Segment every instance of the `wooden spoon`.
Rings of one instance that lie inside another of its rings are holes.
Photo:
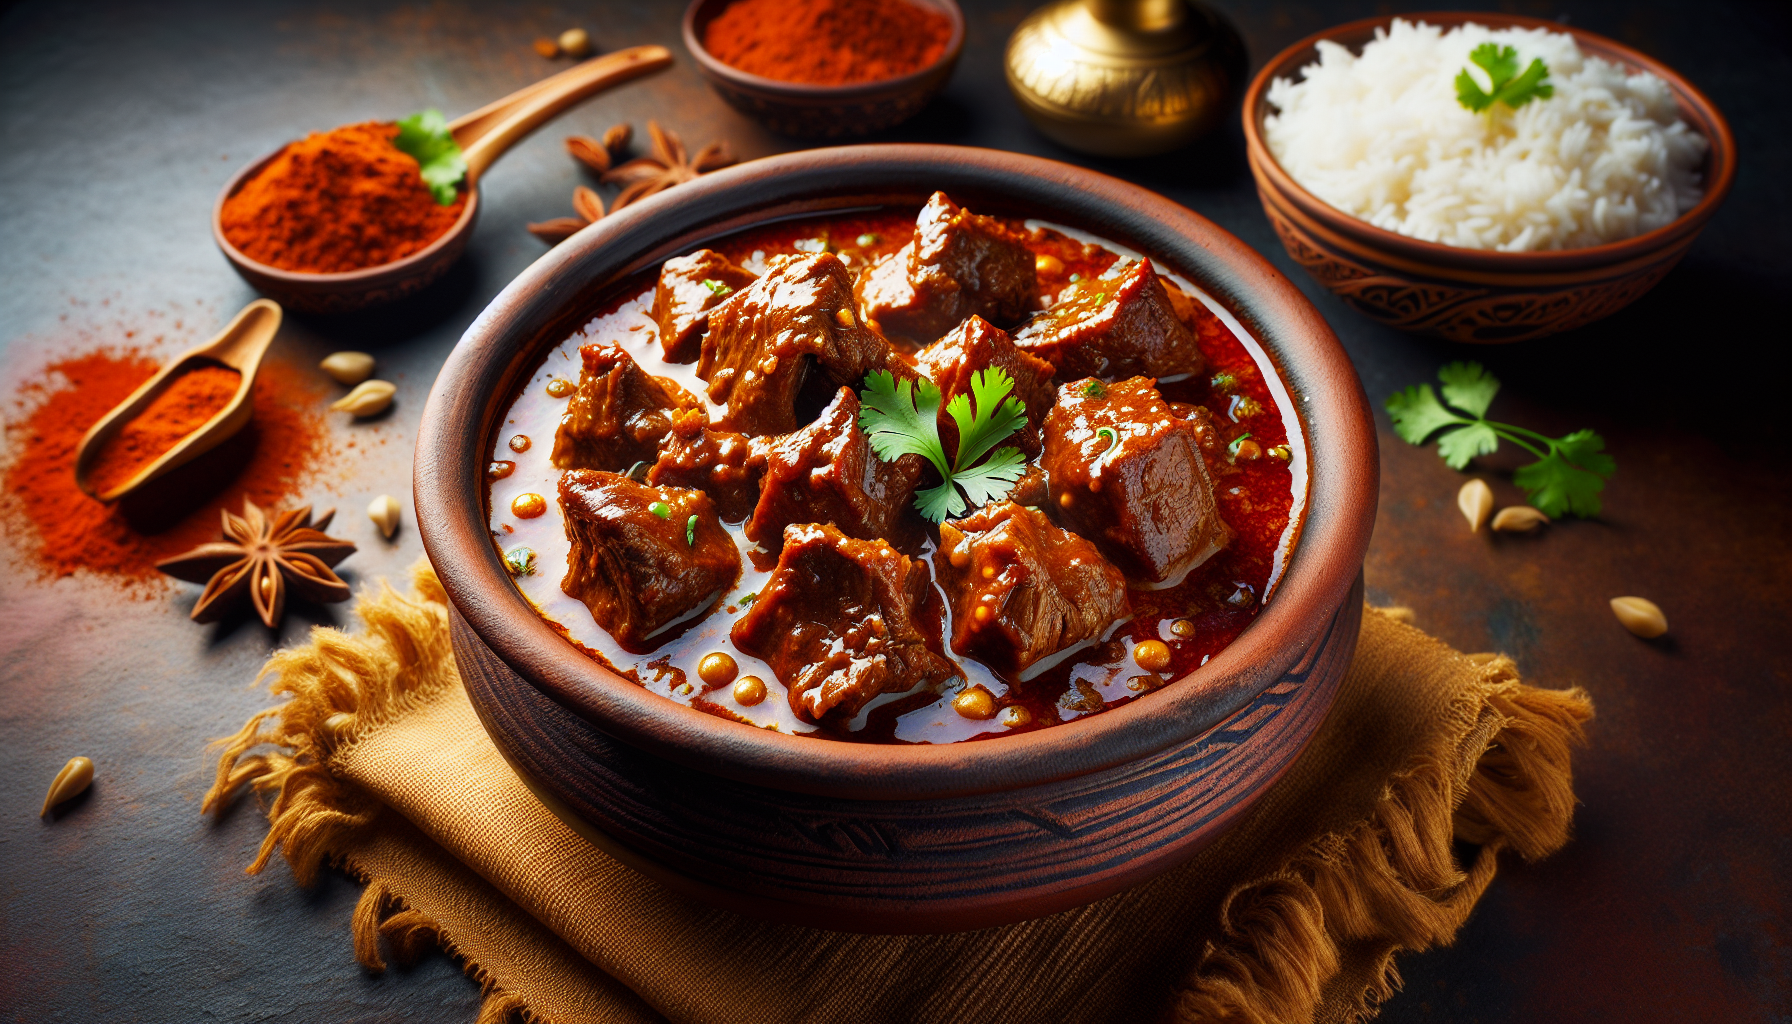
[[[599,56],[522,89],[448,123],[468,162],[466,203],[457,222],[423,250],[391,263],[340,273],[297,273],[262,264],[238,250],[223,234],[222,213],[225,202],[281,151],[274,152],[248,165],[226,185],[213,208],[214,239],[233,266],[252,286],[300,312],[346,312],[385,302],[419,291],[444,273],[460,256],[473,229],[479,205],[478,180],[500,155],[545,122],[606,88],[670,65],[673,55],[662,46],[638,46]]]
[[[236,434],[251,418],[250,394],[263,356],[276,334],[283,316],[281,306],[265,298],[250,303],[213,339],[187,351],[164,367],[91,427],[78,444],[75,467],[76,483],[84,492],[103,502],[114,502],[156,478],[206,452]],[[175,376],[197,366],[222,364],[238,371],[241,380],[234,395],[223,409],[123,482],[102,493],[95,493],[91,479],[92,469],[106,443],[163,392]]]

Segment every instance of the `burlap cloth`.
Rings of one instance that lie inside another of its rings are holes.
[[[369,970],[383,970],[381,938],[400,961],[436,942],[461,959],[489,992],[479,1021],[784,1022],[1340,1021],[1364,1018],[1399,985],[1393,954],[1449,942],[1491,880],[1502,848],[1535,860],[1565,843],[1573,807],[1569,753],[1592,709],[1582,691],[1545,691],[1520,683],[1508,658],[1460,654],[1382,611],[1365,614],[1357,655],[1325,724],[1298,761],[1240,824],[1179,868],[1117,896],[1051,917],[978,932],[924,936],[864,936],[776,925],[717,910],[667,891],[596,850],[541,806],[507,766],[479,724],[454,668],[440,583],[425,566],[410,598],[382,586],[359,600],[360,633],[318,628],[307,647],[275,653],[264,673],[289,700],[253,718],[225,747],[206,810],[221,805],[246,782],[269,797],[270,832],[251,873],[262,869],[278,844],[302,885],[330,862],[368,883],[354,916],[355,955]]]

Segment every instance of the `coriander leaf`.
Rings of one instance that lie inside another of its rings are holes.
[[[1443,400],[1456,409],[1475,417],[1483,417],[1500,387],[1500,382],[1477,362],[1455,362],[1442,367],[1438,372]]]
[[[1518,57],[1516,49],[1509,45],[1503,46],[1490,42],[1484,42],[1476,47],[1470,54],[1470,61],[1484,70],[1488,75],[1492,90],[1496,95],[1518,72]]]
[[[467,166],[463,152],[449,131],[441,111],[431,108],[397,121],[399,131],[393,146],[417,159],[422,179],[439,205],[449,206],[457,200],[457,187],[466,176]]]
[[[1526,490],[1535,506],[1550,516],[1559,518],[1567,513],[1586,518],[1598,515],[1602,508],[1600,496],[1606,479],[1614,474],[1616,466],[1611,456],[1603,452],[1604,440],[1590,430],[1581,430],[1551,443],[1551,451],[1537,462],[1518,468],[1513,481]]]
[[[1011,394],[1013,382],[1004,369],[993,367],[976,372],[971,378],[972,396],[956,395],[946,407],[957,426],[959,435],[958,448],[954,461],[954,470],[960,472],[980,458],[991,448],[1026,423],[1025,407],[1023,402]],[[970,400],[975,397],[974,411]]]
[[[1519,468],[1514,474],[1514,482],[1526,490],[1534,506],[1553,518],[1558,518],[1570,513],[1584,517],[1597,516],[1601,507],[1599,493],[1603,487],[1603,481],[1598,475],[1570,464],[1553,450],[1538,461]]]
[[[967,505],[950,479],[949,479],[940,485],[917,492],[916,507],[929,520],[936,523],[942,522],[947,518],[957,516],[966,510]]]
[[[1535,99],[1547,99],[1553,96],[1553,86],[1545,81],[1549,73],[1545,64],[1539,59],[1534,59],[1524,72],[1504,88],[1498,100],[1514,110]]]
[[[1548,75],[1547,67],[1537,58],[1520,75],[1517,51],[1512,47],[1487,42],[1480,45],[1470,54],[1470,61],[1485,71],[1489,80],[1489,90],[1483,91],[1473,75],[1465,68],[1455,79],[1458,101],[1462,106],[1476,113],[1487,111],[1498,101],[1511,109],[1517,109],[1534,98],[1548,98],[1553,95],[1553,87],[1544,81]]]
[[[713,294],[719,297],[726,297],[732,294],[734,289],[722,281],[715,279],[702,279],[701,284]]]
[[[1024,460],[1015,448],[998,449],[983,465],[970,466],[994,445],[1025,423],[1025,404],[1010,394],[1014,383],[1003,370],[992,368],[973,375],[971,395],[957,395],[946,408],[960,432],[957,459],[947,460],[937,429],[942,393],[930,380],[898,381],[886,370],[867,375],[861,399],[860,425],[877,456],[888,462],[910,453],[928,457],[943,480],[940,485],[917,493],[916,506],[934,523],[963,513],[968,506],[961,490],[979,505],[1005,494],[1021,473]]]
[[[889,371],[877,371],[865,377],[865,390],[860,393],[861,407],[859,423],[875,453],[885,461],[894,461],[904,454],[918,454],[928,459],[949,484],[952,472],[939,436],[937,419],[942,396],[938,387],[925,378],[915,381],[897,381]]]
[[[1571,462],[1608,480],[1615,472],[1616,467],[1615,460],[1604,452],[1604,440],[1591,430],[1582,429],[1559,439],[1556,444],[1561,454]]]
[[[1440,402],[1429,384],[1418,384],[1395,393],[1386,400],[1385,407],[1391,416],[1396,434],[1411,444],[1421,445],[1436,431],[1450,425],[1469,422],[1449,412]]]
[[[1474,456],[1490,454],[1497,450],[1500,438],[1494,428],[1484,422],[1477,422],[1449,431],[1438,438],[1438,453],[1452,469],[1464,470]]]
[[[953,483],[963,488],[972,506],[979,506],[1006,497],[1025,470],[1025,456],[1019,449],[1010,446],[997,449],[981,464],[954,474]]]

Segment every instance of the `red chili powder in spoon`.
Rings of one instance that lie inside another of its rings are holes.
[[[456,223],[468,199],[465,190],[449,207],[438,204],[421,178],[418,161],[392,144],[399,131],[397,124],[372,122],[339,127],[289,144],[224,203],[220,218],[223,232],[232,245],[255,261],[284,270],[305,273],[338,273],[382,265],[407,257],[427,247]]]
[[[241,384],[240,372],[222,365],[204,365],[178,374],[136,417],[124,425],[102,446],[88,475],[95,492],[103,494],[126,481],[200,427],[228,405]]]

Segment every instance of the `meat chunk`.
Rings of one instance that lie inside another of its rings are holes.
[[[792,525],[784,531],[782,552],[774,572],[749,611],[734,624],[731,636],[738,649],[765,660],[789,691],[792,710],[805,721],[848,720],[880,693],[905,691],[919,683],[937,683],[957,674],[954,664],[929,646],[922,623],[929,588],[926,565],[894,550],[887,543],[848,537],[830,525]]]
[[[819,418],[805,428],[768,442],[758,503],[745,529],[746,537],[768,547],[775,547],[789,524],[830,523],[849,536],[867,540],[887,538],[902,544],[913,533],[905,518],[925,463],[921,456],[907,454],[890,463],[876,455],[858,424],[861,403],[852,389],[841,388]]]
[[[554,466],[564,469],[624,470],[639,461],[653,461],[660,440],[670,430],[675,414],[701,408],[700,400],[669,379],[647,375],[629,354],[615,345],[592,343],[580,348],[583,365],[580,380],[557,429],[552,459]]]
[[[939,337],[969,316],[978,315],[999,325],[1013,325],[1035,307],[1037,284],[1035,256],[1025,243],[1025,236],[997,220],[962,209],[942,192],[935,192],[920,213],[912,241],[866,270],[856,285],[860,310],[883,331],[925,344]]]
[[[1014,383],[1012,394],[1025,404],[1029,426],[1001,443],[1018,447],[1030,458],[1037,457],[1041,450],[1038,432],[1051,405],[1054,392],[1050,382],[1055,369],[1048,363],[1018,348],[1008,334],[975,314],[918,354],[916,368],[938,386],[943,394],[938,427],[948,455],[957,453],[957,424],[945,409],[955,396],[972,394],[972,380],[974,373],[994,367],[1004,370]]]
[[[1015,334],[1015,342],[1022,348],[1056,366],[1059,380],[1088,376],[1111,380],[1137,375],[1157,377],[1200,373],[1206,364],[1195,335],[1177,314],[1162,282],[1147,260],[1117,263],[1099,277],[1087,278],[1066,288],[1051,307],[1038,314]]]
[[[651,484],[704,490],[716,504],[720,515],[727,522],[742,522],[750,515],[759,498],[761,479],[765,471],[769,440],[709,427],[706,414],[700,411],[681,414],[661,444],[658,459],[647,474]]]
[[[659,340],[668,362],[688,363],[697,357],[699,338],[706,328],[710,310],[735,292],[751,285],[758,277],[712,249],[701,249],[689,255],[668,260],[663,264],[656,288],[651,315],[658,325]]]
[[[1135,584],[1175,581],[1229,543],[1232,533],[1218,514],[1195,423],[1174,415],[1149,378],[1136,377],[1108,385],[1090,377],[1062,386],[1046,423],[1044,464],[1055,516],[1066,525],[1089,540]]]
[[[1027,465],[1022,475],[1009,492],[1008,500],[1024,506],[1044,507],[1049,501],[1049,485],[1043,470],[1036,461]]]
[[[628,650],[642,654],[672,633],[666,627],[709,605],[737,580],[741,566],[738,548],[718,520],[713,502],[700,491],[649,486],[611,472],[575,470],[561,476],[559,497],[571,550],[561,590],[586,605],[597,622]]]
[[[709,328],[703,339],[698,371],[712,400],[728,407],[721,426],[753,435],[788,433],[798,427],[797,403],[806,381],[817,371],[835,385],[855,385],[869,371],[885,367],[894,357],[886,340],[862,324],[854,310],[850,279],[843,263],[830,253],[789,256],[773,261],[765,275],[709,312]]]
[[[1044,657],[1099,635],[1129,611],[1126,578],[1090,542],[1053,524],[1043,513],[1006,500],[940,526],[940,546],[934,555],[934,570],[952,610],[952,650],[975,657],[996,670],[1019,674]]]

